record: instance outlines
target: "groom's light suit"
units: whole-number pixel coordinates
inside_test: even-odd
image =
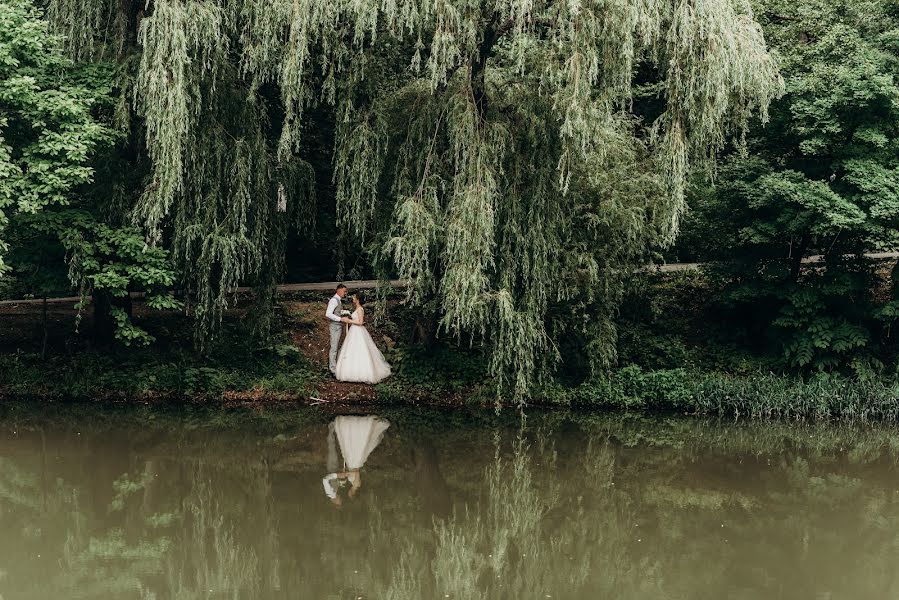
[[[332,373],[336,372],[338,348],[343,327],[341,321],[341,314],[342,304],[341,299],[336,293],[330,300],[328,304],[325,316],[329,319],[330,340],[329,363],[329,368]]]

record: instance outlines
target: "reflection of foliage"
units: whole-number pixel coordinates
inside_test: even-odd
[[[765,505],[778,507],[777,511],[760,509],[752,512],[747,519],[728,523],[734,533],[746,539],[748,548],[771,557],[761,570],[759,580],[769,582],[766,586],[759,583],[758,587],[774,594],[776,582],[788,577],[795,589],[803,589],[818,597],[893,598],[899,590],[899,582],[892,576],[895,562],[899,556],[897,529],[899,525],[899,505],[893,492],[881,489],[860,478],[833,471],[840,467],[836,464],[814,464],[802,458],[786,459],[766,483],[770,491],[760,499]],[[848,559],[861,567],[855,576],[847,578],[844,568]]]
[[[179,542],[168,556],[166,571],[168,592],[160,596],[177,600],[190,600],[209,597],[209,593],[227,593],[236,599],[245,595],[249,598],[257,597],[260,583],[259,562],[254,550],[239,543],[235,538],[234,522],[225,519],[228,512],[218,500],[212,484],[199,470],[192,478],[195,482],[191,493],[183,502],[185,517]]]
[[[422,597],[487,598],[557,597],[564,593],[583,592],[613,594],[620,598],[637,597],[659,587],[651,565],[628,555],[625,544],[627,511],[611,483],[614,470],[614,456],[607,443],[589,443],[582,468],[575,472],[583,493],[563,495],[563,479],[554,446],[538,435],[535,453],[521,434],[512,442],[511,457],[501,454],[498,433],[494,458],[484,473],[484,484],[477,506],[457,510],[451,518],[434,522],[433,559],[423,565],[422,551],[408,548],[402,555],[384,597],[398,600]],[[592,573],[591,564],[604,564],[602,574]],[[646,573],[642,579],[633,576],[638,570]]]
[[[0,457],[0,502],[11,510],[17,508],[23,508],[34,510],[39,508],[39,501],[38,480],[34,473],[23,469],[14,461]]]
[[[98,411],[91,407],[54,407],[50,414],[2,406],[3,423],[15,423],[17,449],[0,463],[0,552],[6,557],[2,594],[29,599],[65,597],[193,600],[210,597],[266,599],[287,596],[413,599],[449,596],[456,598],[693,598],[700,589],[708,597],[796,597],[809,590],[834,597],[883,598],[896,596],[893,572],[899,546],[899,500],[892,484],[899,452],[899,435],[889,426],[848,427],[775,423],[733,423],[620,415],[552,413],[529,416],[525,428],[508,414],[481,413],[385,412],[396,426],[365,465],[361,495],[337,511],[320,492],[328,414],[289,411]],[[408,456],[432,442],[453,507],[435,517],[421,496],[421,486],[435,483],[409,468]],[[114,429],[127,434],[110,446]],[[47,430],[44,442],[32,423]]]
[[[164,537],[151,540],[130,541],[123,530],[114,527],[99,537],[86,537],[85,532],[78,528],[66,540],[61,574],[54,582],[54,587],[60,590],[72,590],[70,598],[92,598],[131,594],[143,587],[141,582],[159,572],[160,564],[169,547],[169,542]],[[73,518],[78,522],[78,515]]]
[[[124,508],[126,498],[130,495],[144,489],[150,484],[151,474],[144,472],[139,479],[132,479],[130,474],[126,473],[113,482],[113,488],[115,492],[114,498],[110,505],[110,511],[121,510]]]

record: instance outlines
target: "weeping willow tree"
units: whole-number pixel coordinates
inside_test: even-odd
[[[297,156],[303,148],[304,114],[313,106],[332,106],[336,123],[333,173],[339,222],[371,251],[381,270],[409,281],[408,300],[434,312],[444,333],[484,342],[499,387],[524,395],[559,360],[559,340],[575,331],[586,339],[594,368],[614,362],[615,331],[612,319],[624,277],[655,246],[671,242],[677,234],[688,170],[708,163],[733,139],[741,137],[755,113],[762,118],[783,85],[747,2],[740,0],[383,0],[152,0],[137,17],[127,3],[104,0],[52,0],[76,54],[95,51],[99,38],[116,39],[131,21],[137,29],[133,100],[144,122],[146,148],[153,162],[153,176],[133,213],[152,241],[172,241],[194,295],[202,336],[213,331],[234,284],[269,272],[283,246],[273,242],[278,205],[308,205]]]
[[[48,13],[56,26],[66,37],[68,52],[79,59],[114,60],[119,66],[121,102],[114,122],[135,133],[153,165],[150,177],[129,210],[135,223],[143,227],[148,244],[170,247],[180,267],[182,289],[195,324],[196,344],[203,350],[216,335],[225,309],[232,304],[238,285],[254,285],[258,301],[253,320],[259,334],[268,331],[274,287],[282,270],[288,229],[308,226],[314,201],[311,166],[294,155],[278,156],[270,133],[278,128],[278,92],[260,88],[233,56],[240,43],[239,11],[234,5],[199,2],[111,2],[104,0],[51,0]]]

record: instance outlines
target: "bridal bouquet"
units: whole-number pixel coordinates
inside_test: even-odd
[[[352,316],[351,315],[351,311],[345,309],[341,311],[341,316],[346,317]]]

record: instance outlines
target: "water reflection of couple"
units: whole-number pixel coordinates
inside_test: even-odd
[[[390,424],[387,420],[377,416],[339,416],[329,424],[327,466],[329,473],[322,480],[325,494],[337,507],[341,506],[343,501],[339,492],[341,487],[350,486],[347,495],[351,498],[355,497],[362,484],[360,471],[371,452],[378,446]],[[338,445],[343,459],[342,466],[337,451]]]

